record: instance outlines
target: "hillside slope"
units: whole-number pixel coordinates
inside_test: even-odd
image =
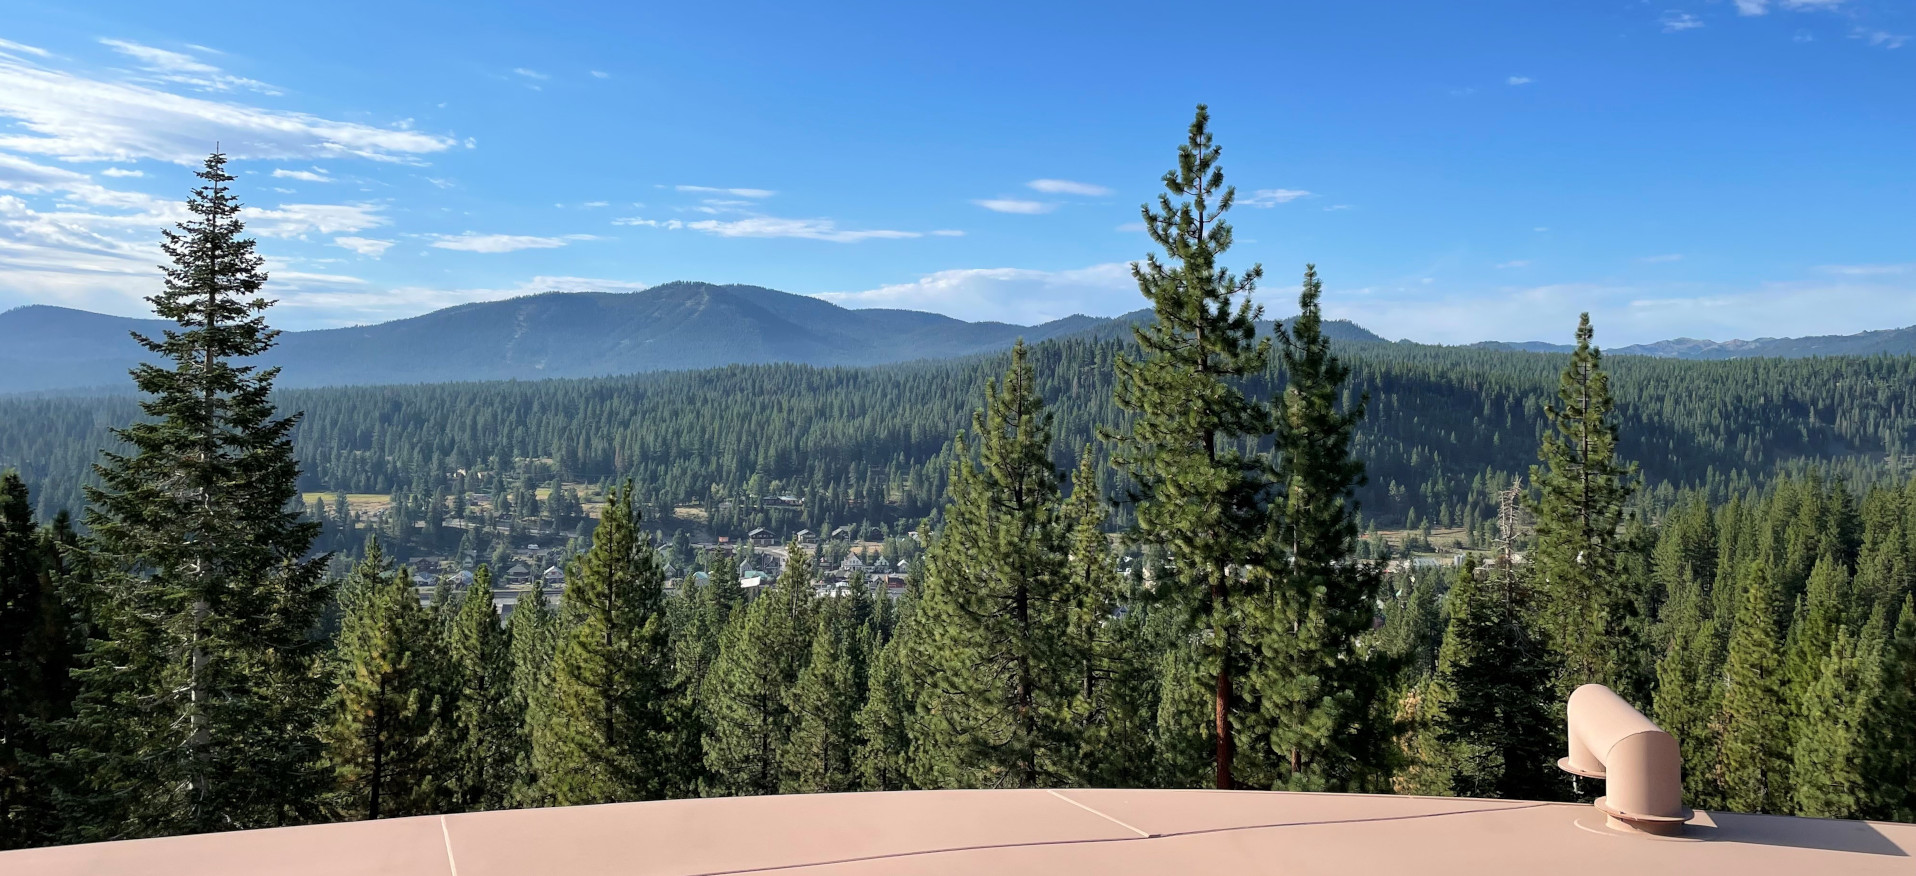
[[[992,322],[971,323],[934,314],[897,310],[849,310],[821,300],[758,287],[679,282],[632,293],[552,293],[458,306],[377,325],[285,333],[263,362],[282,367],[281,387],[299,387],[597,376],[779,362],[824,366],[865,365],[969,355],[1008,347],[1020,336],[1032,342],[1083,331],[1108,321],[1078,315],[1031,327]],[[145,354],[129,333],[156,334],[169,324],[48,306],[31,306],[0,313],[0,393],[126,385],[128,369]]]

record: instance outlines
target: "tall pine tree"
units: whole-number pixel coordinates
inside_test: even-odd
[[[860,631],[828,614],[821,614],[813,635],[809,660],[788,693],[788,708],[793,718],[791,737],[783,752],[784,770],[781,788],[784,793],[828,793],[855,790],[859,779],[853,759],[858,749],[857,715],[864,699],[859,688],[858,654],[853,639]]]
[[[859,746],[855,762],[861,790],[874,791],[904,790],[911,787],[911,740],[909,724],[914,711],[901,661],[904,649],[899,639],[893,638],[872,651],[866,699],[856,716]]]
[[[785,752],[793,724],[789,695],[810,656],[812,620],[812,557],[795,542],[788,546],[788,559],[771,593],[760,594],[738,612],[723,633],[718,657],[707,680],[709,713],[704,750],[707,769],[716,794],[758,795],[779,793]]]
[[[377,541],[373,541],[342,587],[340,601],[343,614],[335,646],[335,690],[329,702],[330,717],[322,730],[326,760],[336,779],[336,811],[346,818],[367,819],[424,814],[434,810],[442,777],[433,775],[439,734],[436,707],[437,684],[433,627],[405,571],[392,572]]]
[[[512,707],[512,666],[510,642],[493,603],[492,575],[484,566],[461,598],[449,632],[446,649],[452,704],[450,789],[454,811],[479,811],[507,807],[515,780],[517,722]]]
[[[1153,655],[1144,640],[1146,616],[1142,605],[1128,594],[1129,582],[1119,573],[1110,540],[1104,529],[1109,512],[1099,488],[1097,464],[1091,446],[1080,451],[1080,464],[1072,479],[1071,495],[1064,505],[1062,523],[1069,527],[1069,553],[1062,594],[1068,601],[1068,624],[1077,700],[1071,707],[1077,751],[1076,784],[1098,787],[1145,787],[1155,782],[1155,723],[1158,694]]]
[[[1269,586],[1253,603],[1256,620],[1250,638],[1257,660],[1251,665],[1247,699],[1255,703],[1259,748],[1241,759],[1258,766],[1262,785],[1297,790],[1358,790],[1384,787],[1391,734],[1384,693],[1389,671],[1380,653],[1359,646],[1359,637],[1372,630],[1381,583],[1377,565],[1353,562],[1359,533],[1354,489],[1365,481],[1363,462],[1353,455],[1353,442],[1365,401],[1345,397],[1351,368],[1334,355],[1322,330],[1321,285],[1313,266],[1307,266],[1299,300],[1300,314],[1283,337],[1281,359],[1288,382],[1275,409],[1278,497],[1269,510],[1267,560],[1254,568],[1253,580]]]
[[[1792,811],[1794,801],[1790,782],[1789,713],[1786,707],[1778,612],[1779,588],[1767,564],[1757,560],[1746,566],[1743,576],[1744,600],[1734,622],[1725,667],[1725,690],[1717,723],[1722,736],[1717,770],[1724,794],[1723,805],[1733,811],[1781,814]]]
[[[1868,774],[1876,782],[1866,814],[1870,817],[1916,823],[1916,747],[1908,742],[1916,737],[1916,596],[1906,596],[1900,605],[1894,629],[1885,635],[1880,704],[1869,723],[1870,732],[1866,733]],[[1876,613],[1886,619],[1887,615],[1880,607]]]
[[[1269,341],[1256,339],[1256,321],[1263,311],[1250,300],[1262,267],[1235,274],[1217,262],[1233,241],[1232,227],[1223,218],[1235,201],[1235,189],[1226,186],[1206,107],[1200,105],[1155,208],[1141,209],[1148,235],[1165,251],[1168,263],[1152,255],[1133,267],[1134,278],[1153,307],[1155,320],[1133,329],[1142,355],[1118,357],[1115,402],[1134,416],[1113,460],[1129,477],[1136,511],[1135,537],[1168,553],[1167,579],[1155,583],[1187,612],[1189,626],[1207,633],[1196,670],[1210,691],[1209,737],[1214,744],[1212,779],[1218,788],[1235,787],[1236,729],[1243,707],[1240,689],[1246,670],[1243,602],[1251,593],[1243,570],[1264,561],[1270,461],[1245,449],[1270,431],[1270,407],[1247,393],[1243,382],[1264,372],[1272,351]],[[1166,679],[1166,684],[1189,684],[1191,678]]]
[[[267,279],[253,240],[244,235],[223,154],[208,157],[187,206],[193,217],[165,235],[164,250],[171,260],[163,291],[149,298],[159,316],[180,326],[142,344],[171,365],[142,364],[132,372],[148,419],[115,432],[132,450],[107,453],[95,470],[101,486],[88,489],[89,550],[99,557],[105,635],[94,640],[83,671],[82,734],[99,757],[91,769],[96,793],[119,803],[124,825],[114,835],[187,832],[279,825],[311,818],[319,784],[316,727],[323,675],[312,670],[322,642],[311,634],[326,599],[325,556],[307,556],[319,532],[297,503],[298,467],[289,435],[298,416],[277,417],[270,395],[277,371],[243,363],[272,347],[276,335],[262,316],[272,302],[259,295]]]
[[[1558,795],[1559,776],[1554,764],[1558,730],[1549,707],[1541,697],[1549,688],[1551,665],[1525,621],[1523,600],[1509,586],[1514,580],[1491,572],[1491,580],[1481,581],[1474,562],[1460,569],[1447,597],[1448,624],[1434,677],[1426,689],[1435,762],[1427,765],[1448,780],[1442,791],[1459,796],[1547,800]]]
[[[70,715],[73,694],[70,671],[74,655],[74,625],[60,550],[72,538],[62,515],[56,527],[35,526],[28,488],[15,470],[0,471],[0,849],[39,844],[55,839],[60,825],[55,808],[55,777],[47,760],[56,751],[56,724]]]
[[[1868,775],[1871,720],[1880,703],[1883,661],[1880,641],[1859,641],[1840,626],[1821,665],[1820,674],[1794,705],[1800,728],[1791,750],[1795,814],[1827,818],[1854,818],[1863,815],[1870,806],[1871,789],[1879,777]]]
[[[661,604],[663,576],[652,547],[639,530],[631,483],[611,493],[590,548],[570,573],[562,606],[564,623],[551,671],[550,732],[534,738],[550,749],[541,759],[541,779],[558,805],[661,799],[670,793],[672,773],[664,758],[668,748],[667,699],[672,694],[667,633]]]
[[[1587,312],[1580,317],[1574,353],[1560,380],[1557,404],[1544,408],[1552,429],[1546,432],[1538,455],[1542,463],[1530,473],[1540,492],[1535,505],[1536,535],[1529,565],[1537,583],[1541,624],[1562,660],[1561,688],[1564,692],[1586,683],[1603,683],[1628,699],[1643,699],[1647,668],[1639,665],[1638,620],[1631,615],[1632,600],[1624,588],[1622,524],[1625,504],[1635,488],[1635,468],[1617,459],[1618,431],[1608,376],[1601,366],[1601,352],[1591,344],[1593,332]]]
[[[551,665],[557,637],[557,622],[540,580],[535,577],[529,591],[519,599],[506,625],[511,663],[511,711],[516,717],[513,742],[515,754],[514,785],[510,792],[511,805],[522,808],[550,805],[552,799],[542,778],[544,762],[541,758],[555,754],[556,746],[549,743],[534,746],[535,737],[556,732],[552,716]]]
[[[1720,806],[1721,788],[1716,776],[1719,738],[1714,726],[1723,693],[1722,670],[1727,638],[1713,611],[1709,593],[1692,568],[1683,568],[1661,611],[1660,626],[1667,643],[1657,665],[1657,684],[1652,707],[1658,723],[1678,741],[1681,750],[1686,799],[1698,807]]]
[[[1062,784],[1071,773],[1076,756],[1070,713],[1081,669],[1070,627],[1071,604],[1064,564],[1068,548],[1061,514],[1058,474],[1050,459],[1051,424],[1023,343],[1016,345],[1004,379],[986,386],[985,408],[974,413],[971,437],[978,443],[976,464],[965,435],[956,439],[945,526],[927,550],[924,595],[918,607],[923,639],[915,658],[927,673],[927,688],[920,705],[928,712],[926,745],[944,784],[971,787],[1033,787]]]

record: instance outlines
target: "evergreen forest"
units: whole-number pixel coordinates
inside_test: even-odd
[[[1916,821],[1916,509],[1909,357],[1682,362],[1602,355],[1587,315],[1568,355],[1330,340],[1315,266],[1271,294],[1261,265],[1227,266],[1234,195],[1201,105],[1143,222],[1157,249],[1132,268],[1153,317],[1123,337],[1064,337],[990,356],[860,369],[764,365],[586,380],[275,390],[276,371],[253,364],[272,343],[270,286],[221,155],[210,156],[166,253],[173,262],[151,303],[178,328],[140,340],[158,361],[134,370],[135,396],[0,399],[0,848],[492,809],[733,795],[954,788],[1200,787],[1572,800],[1594,796],[1559,771],[1565,696],[1582,683],[1607,684],[1680,740],[1688,805],[1719,810]],[[493,598],[528,540],[562,545],[553,583],[534,577],[506,614]],[[900,589],[827,574],[856,541],[910,564]],[[785,544],[773,575],[741,544],[754,529]],[[471,583],[424,574],[445,556],[471,559]],[[1297,317],[1272,325],[1256,303],[1273,294]]]

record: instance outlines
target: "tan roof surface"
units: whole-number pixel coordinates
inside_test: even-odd
[[[1239,872],[1285,874],[1597,874],[1633,876],[1652,874],[1916,874],[1916,825],[1700,813],[1679,838],[1623,835],[1605,828],[1603,816],[1587,805],[1420,797],[1252,792],[1071,790],[1067,791],[952,791],[709,799],[436,816],[53,848],[0,853],[0,872],[10,876],[137,873],[158,876],[385,874],[392,876],[600,876],[604,874],[895,874],[900,873],[1111,874]]]

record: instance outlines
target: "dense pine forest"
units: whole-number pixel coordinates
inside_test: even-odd
[[[1006,355],[868,368],[765,365],[599,379],[342,388],[280,392],[278,405],[305,413],[294,434],[303,491],[410,496],[419,522],[433,500],[448,513],[463,471],[467,482],[607,484],[631,477],[649,508],[717,504],[731,498],[741,510],[783,493],[806,499],[803,512],[712,514],[718,533],[736,537],[757,526],[820,529],[826,522],[889,524],[932,515],[944,500],[951,438],[965,423],[986,381],[1005,370]],[[1916,417],[1906,388],[1916,385],[1916,358],[1888,357],[1700,362],[1620,356],[1605,363],[1614,380],[1622,455],[1640,464],[1649,497],[1666,506],[1677,488],[1700,488],[1719,501],[1795,468],[1817,467],[1858,487],[1906,477],[1916,466]],[[1337,349],[1353,369],[1345,392],[1370,401],[1355,444],[1370,477],[1356,492],[1367,520],[1389,528],[1425,522],[1487,533],[1499,490],[1534,461],[1554,383],[1568,356],[1401,344],[1349,344]],[[34,488],[37,515],[75,511],[98,448],[116,446],[110,431],[140,416],[134,398],[0,398],[0,463],[17,468]],[[1079,338],[1033,345],[1039,390],[1058,418],[1053,457],[1061,461],[1125,416],[1111,403],[1115,359],[1133,346],[1116,339]],[[1275,362],[1245,385],[1251,394],[1267,399],[1285,380],[1282,363]]]
[[[1737,811],[1916,820],[1916,482],[1908,473],[1910,359],[1698,362],[1603,358],[1587,316],[1567,356],[1330,342],[1315,268],[1305,269],[1294,319],[1260,332],[1262,267],[1226,269],[1233,198],[1202,106],[1144,223],[1160,250],[1134,269],[1155,317],[1127,340],[1061,339],[976,359],[865,370],[759,366],[616,379],[273,392],[274,373],[247,364],[272,342],[260,264],[218,154],[204,167],[155,309],[180,328],[146,343],[168,363],[137,370],[138,400],[20,398],[1,407],[0,550],[0,847],[478,810],[704,796],[934,788],[1205,787],[1569,799],[1590,794],[1558,772],[1564,696],[1584,682],[1608,684],[1680,740],[1689,805]],[[716,539],[851,524],[913,562],[896,598],[858,572],[829,584],[807,542],[788,542],[776,577],[739,580],[754,557]],[[559,585],[534,582],[506,617],[490,598],[507,570],[474,539],[569,538]],[[1368,529],[1459,526],[1475,550],[1459,564],[1396,563]],[[407,557],[445,551],[479,556],[469,586],[440,581],[424,600]],[[390,504],[379,523],[355,515],[346,494],[377,494]]]

